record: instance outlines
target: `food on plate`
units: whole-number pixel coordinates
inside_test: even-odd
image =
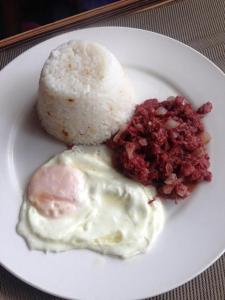
[[[58,139],[68,144],[97,144],[103,142],[111,137],[131,116],[135,107],[140,101],[135,97],[134,90],[125,73],[121,65],[114,55],[102,45],[96,43],[83,41],[70,41],[53,50],[45,63],[40,76],[38,101],[37,104],[38,114],[42,124],[46,131]]]
[[[126,258],[146,251],[163,227],[164,221],[164,213],[162,205],[159,199],[155,200],[155,188],[147,187],[128,178],[119,173],[113,168],[111,160],[111,151],[105,145],[99,146],[77,146],[54,157],[36,171],[29,184],[20,213],[20,218],[17,228],[18,233],[24,237],[31,249],[35,249],[58,252],[76,248],[87,248],[104,254],[108,254]]]
[[[136,97],[132,86],[119,62],[111,52],[99,44],[85,41],[70,41],[52,51],[41,72],[37,108],[40,121],[47,132],[67,144],[76,146],[52,158],[35,172],[29,183],[21,209],[17,230],[20,235],[24,237],[29,247],[38,250],[57,252],[73,249],[90,249],[101,253],[127,258],[146,251],[158,235],[164,224],[164,209],[158,196],[177,199],[188,197],[193,185],[201,181],[210,181],[212,176],[209,170],[209,157],[206,150],[206,145],[210,139],[201,121],[204,116],[212,110],[212,104],[208,102],[195,111],[190,103],[181,96],[161,102],[156,99],[146,100],[142,105]],[[107,145],[96,145],[107,141]]]
[[[161,102],[156,99],[147,100],[142,104],[137,106],[134,114],[129,123],[124,126],[108,143],[109,147],[114,150],[114,160],[117,167],[125,175],[145,185],[153,184],[157,188],[158,194],[164,197],[177,199],[187,197],[190,193],[194,185],[202,181],[210,181],[212,176],[209,170],[210,163],[207,151],[206,146],[210,139],[209,135],[205,130],[201,119],[212,110],[212,105],[209,101],[196,110],[192,106],[189,102],[182,97],[178,97]]]

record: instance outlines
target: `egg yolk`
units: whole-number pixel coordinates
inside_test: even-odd
[[[77,205],[77,199],[80,191],[84,182],[83,181],[82,173],[78,170],[70,166],[64,165],[56,165],[52,166],[45,166],[40,168],[32,177],[28,187],[28,198],[31,203],[35,206],[42,215],[49,217],[56,218],[64,216],[75,212]]]

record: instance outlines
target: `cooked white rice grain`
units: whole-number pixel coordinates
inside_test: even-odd
[[[40,78],[38,103],[37,105],[39,117],[43,126],[47,132],[62,141],[68,144],[95,144],[103,142],[109,138],[128,120],[138,102],[134,94],[134,91],[123,70],[120,64],[113,54],[109,52],[106,48],[96,43],[79,41],[71,41],[63,45],[52,51],[43,68]]]

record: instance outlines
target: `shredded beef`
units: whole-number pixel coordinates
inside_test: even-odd
[[[156,99],[147,100],[142,104],[136,107],[135,113],[129,123],[118,132],[112,139],[108,141],[108,146],[114,150],[114,161],[117,167],[127,176],[146,185],[155,185],[159,195],[169,198],[173,198],[178,199],[187,197],[190,193],[194,185],[202,181],[210,181],[212,177],[211,173],[208,169],[210,164],[206,148],[206,144],[210,139],[209,135],[204,129],[202,118],[212,110],[212,105],[209,101],[195,111],[190,103],[182,97],[178,96],[176,98],[160,102]]]

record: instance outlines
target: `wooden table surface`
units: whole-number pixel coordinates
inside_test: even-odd
[[[71,16],[43,26],[18,34],[2,40],[0,40],[0,48],[8,46],[16,43],[43,36],[45,34],[51,33],[68,29],[72,26],[85,26],[96,23],[101,20],[105,20],[115,16],[125,15],[139,11],[143,10],[156,8],[169,3],[176,0],[122,0],[103,6],[99,7],[95,9]]]

